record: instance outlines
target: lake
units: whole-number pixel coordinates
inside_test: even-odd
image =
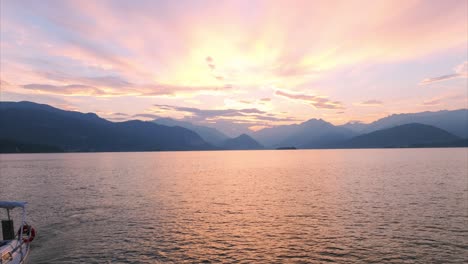
[[[32,244],[31,263],[201,263],[318,263],[322,262],[349,263],[460,263],[468,261],[468,148],[453,149],[408,149],[237,151],[116,153],[24,154],[0,155],[0,200],[28,200],[28,216],[39,234]]]

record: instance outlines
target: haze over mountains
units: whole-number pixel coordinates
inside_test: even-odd
[[[240,136],[224,141],[222,147],[226,149],[237,150],[251,150],[261,149],[265,148],[251,137],[245,134],[240,135]]]
[[[62,151],[148,151],[171,150],[216,150],[229,149],[236,150],[291,147],[300,148],[371,148],[394,147],[421,147],[468,146],[468,109],[393,115],[376,121],[370,124],[354,123],[337,126],[320,119],[312,119],[302,123],[262,129],[249,135],[244,134],[231,139],[216,129],[167,118],[146,122],[135,120],[120,122],[113,122],[103,119],[92,113],[82,113],[71,111],[66,111],[49,106],[30,102],[0,102],[0,152],[38,152]]]
[[[153,121],[155,123],[168,126],[175,127],[177,126],[186,128],[195,132],[204,140],[212,145],[221,149],[244,150],[263,149],[264,147],[252,138],[246,134],[242,134],[238,137],[230,138],[215,128],[207,127],[205,126],[195,125],[189,122],[171,119],[172,118],[160,118]]]
[[[400,125],[411,123],[417,123],[429,125],[441,128],[453,134],[463,138],[468,138],[468,109],[461,109],[450,111],[445,110],[434,112],[427,112],[403,114],[394,114],[376,121],[369,124],[365,124],[357,122],[353,123],[349,123],[341,126],[352,130],[358,133],[367,133]]]
[[[460,110],[416,113],[392,115],[378,120],[369,124],[354,122],[339,126],[336,126],[323,120],[312,119],[303,123],[263,129],[259,131],[252,133],[253,138],[268,147],[281,147],[292,146],[300,148],[320,148],[332,146],[358,135],[370,133],[379,130],[386,129],[405,124],[416,123],[430,125],[447,131],[455,135],[460,138],[468,138],[468,109],[460,109]]]
[[[344,128],[335,126],[321,119],[312,119],[299,124],[288,125],[262,129],[262,130],[252,133],[253,138],[266,146],[273,147],[284,147],[293,146],[299,148],[319,148],[324,147],[331,143],[335,142],[344,141],[358,134],[346,128]]]
[[[433,126],[415,123],[411,123],[397,126],[357,136],[349,140],[343,142],[339,142],[331,145],[328,147],[333,147],[333,145],[338,148],[378,148],[383,147],[387,148],[392,147],[410,147],[423,146],[425,145],[456,142],[462,139],[444,130]]]
[[[177,126],[181,127],[186,128],[195,132],[204,140],[209,143],[216,146],[222,145],[226,140],[230,138],[218,130],[214,128],[203,126],[195,125],[189,122],[181,121],[169,118],[160,118],[153,121],[154,123],[167,126]]]

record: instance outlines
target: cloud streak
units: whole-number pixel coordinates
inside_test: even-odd
[[[66,95],[87,96],[101,96],[108,95],[110,94],[96,87],[79,84],[63,85],[38,84],[28,84],[21,86],[25,89],[40,92],[46,93]]]
[[[344,109],[344,108],[341,102],[331,100],[326,97],[322,96],[309,95],[305,94],[300,94],[282,91],[283,90],[276,90],[275,93],[276,95],[290,99],[302,101],[310,104],[314,107],[318,109]]]
[[[427,106],[432,106],[441,104],[442,100],[440,99],[433,99],[435,100],[424,101],[422,104],[422,105]]]
[[[156,119],[160,117],[160,116],[153,114],[147,114],[144,113],[140,114],[136,114],[132,116],[137,118],[140,117],[147,119]]]
[[[383,102],[379,100],[373,99],[369,99],[371,100],[362,101],[364,102],[357,103],[357,105],[362,106],[379,106],[383,105]]]
[[[207,118],[218,116],[233,116],[249,114],[265,114],[266,112],[259,110],[255,108],[237,109],[222,109],[208,110],[196,108],[188,107],[181,107],[177,106],[165,105],[155,104],[154,107],[165,110],[170,110],[189,113],[196,116]]]
[[[60,95],[69,96],[84,96],[107,97],[132,96],[149,97],[155,96],[174,95],[182,93],[194,93],[206,91],[225,91],[233,88],[229,86],[195,87],[197,86],[179,86],[160,84],[135,85],[130,83],[125,87],[112,87],[110,83],[105,83],[105,86],[99,87],[90,85],[82,84],[58,85],[33,83],[31,84],[22,85],[22,88],[36,92]],[[94,78],[91,83],[96,81]]]
[[[453,74],[449,74],[436,77],[428,78],[423,80],[418,84],[423,85],[432,84],[432,83],[444,81],[453,79],[458,78],[467,78],[468,76],[468,61],[465,61],[465,62],[459,65],[454,68],[454,72]]]
[[[233,109],[205,109],[159,104],[155,104],[153,110],[159,114],[182,113],[184,113],[184,119],[189,121],[200,122],[219,120],[229,120],[233,122],[249,124],[273,122],[288,122],[297,121],[297,119],[292,117],[279,117],[273,114],[255,108]]]

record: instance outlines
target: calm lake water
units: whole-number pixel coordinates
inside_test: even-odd
[[[0,200],[28,200],[29,218],[39,233],[32,245],[31,263],[191,263],[317,263],[324,262],[347,263],[458,263],[468,262],[468,148],[456,149],[311,150],[263,151],[184,152],[48,154],[17,154],[0,156]]]

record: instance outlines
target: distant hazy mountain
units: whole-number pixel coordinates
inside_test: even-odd
[[[410,123],[417,123],[429,125],[437,127],[447,131],[457,136],[464,138],[468,138],[468,109],[462,109],[450,111],[446,110],[434,112],[427,112],[404,114],[395,114],[378,120],[369,124],[362,132],[367,133],[374,131]]]
[[[163,150],[193,150],[212,149],[213,147],[207,143],[194,132],[181,127],[170,127],[136,120],[116,123],[103,119],[92,113],[87,114],[71,111],[65,111],[45,105],[28,102],[0,102],[0,138],[8,139],[37,144],[56,146],[66,151],[140,151]]]
[[[222,145],[223,148],[233,150],[246,150],[263,149],[264,147],[252,138],[245,134],[243,134],[235,138],[225,140],[223,144]]]
[[[403,147],[439,145],[455,142],[460,140],[460,138],[446,131],[436,127],[422,124],[412,123],[376,131],[358,136],[344,142],[334,145],[338,148],[376,148],[399,147]]]
[[[226,135],[214,128],[191,124],[193,123],[176,120],[169,118],[160,118],[153,121],[155,123],[162,125],[169,126],[174,127],[172,126],[177,126],[185,128],[191,130],[195,132],[205,141],[211,144],[216,146],[220,146],[228,137]]]
[[[300,124],[286,125],[263,129],[252,134],[253,137],[266,146],[275,147],[286,147],[309,148],[318,148],[337,142],[341,142],[356,135],[357,134],[349,129],[335,126],[321,119],[312,119]]]
[[[359,134],[363,132],[368,126],[369,125],[362,122],[358,121],[352,121],[347,123],[343,125],[338,126],[341,127],[346,128],[354,132]]]

